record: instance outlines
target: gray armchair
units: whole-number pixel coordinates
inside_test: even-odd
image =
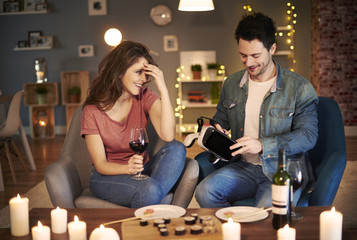
[[[68,208],[125,208],[123,207],[98,198],[92,195],[88,187],[91,169],[91,162],[90,157],[85,140],[80,135],[80,125],[82,113],[82,105],[75,111],[68,131],[64,143],[60,157],[58,161],[48,166],[45,171],[45,182],[51,201],[55,207]],[[171,204],[187,208],[192,198],[198,179],[199,170],[197,161],[192,159],[186,158],[186,162],[185,167],[177,183],[162,201],[161,204]],[[148,128],[148,133],[150,142],[148,150],[151,157],[164,143],[157,135],[151,123]]]

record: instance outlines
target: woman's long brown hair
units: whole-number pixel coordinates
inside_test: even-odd
[[[100,63],[98,69],[99,74],[93,81],[92,85],[89,90],[89,93],[83,106],[91,104],[96,105],[101,110],[105,111],[111,109],[119,97],[122,95],[123,87],[121,79],[127,71],[127,69],[139,60],[139,58],[144,57],[150,64],[157,65],[149,53],[149,49],[145,46],[139,43],[131,41],[124,41],[111,51]]]

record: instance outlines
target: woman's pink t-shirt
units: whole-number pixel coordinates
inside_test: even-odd
[[[138,96],[134,97],[133,100],[131,109],[127,117],[123,122],[119,122],[112,119],[103,111],[99,110],[95,105],[88,105],[84,107],[81,122],[81,137],[86,137],[84,135],[99,134],[104,144],[107,160],[108,161],[122,164],[126,164],[130,158],[134,153],[129,146],[130,129],[135,126],[143,126],[147,127],[148,123],[148,114],[152,105],[159,97],[157,93],[148,88],[142,90],[141,105],[143,111],[140,111],[140,103]],[[144,164],[150,159],[146,151],[143,154],[144,160]],[[140,118],[140,112],[141,112],[141,121]]]

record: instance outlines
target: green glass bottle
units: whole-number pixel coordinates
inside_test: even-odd
[[[214,82],[212,83],[211,92],[211,103],[214,104],[218,104],[220,95],[220,89],[219,84],[218,82]]]
[[[274,174],[273,178],[272,191],[272,199],[273,209],[272,207],[273,217],[272,222],[274,229],[278,229],[283,227],[287,224],[291,225],[290,224],[291,220],[290,205],[290,177],[286,169],[286,158],[284,149],[279,149],[279,159],[278,157],[279,162],[278,171]]]

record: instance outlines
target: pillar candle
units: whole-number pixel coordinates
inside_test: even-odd
[[[296,230],[294,228],[290,228],[289,225],[285,225],[284,228],[280,228],[277,232],[277,239],[280,240],[295,240],[296,238]]]
[[[102,225],[100,225],[100,227],[93,230],[90,236],[89,240],[102,240],[106,239],[115,240],[120,240],[120,238],[118,234],[115,229],[111,228],[106,228]]]
[[[35,240],[50,240],[50,236],[51,236],[50,232],[50,228],[47,226],[42,225],[40,221],[38,221],[38,225],[33,227],[32,230],[32,239]]]
[[[341,240],[342,238],[342,226],[343,216],[340,212],[336,211],[334,207],[329,211],[325,211],[320,214],[320,240]]]
[[[51,211],[51,228],[53,233],[60,234],[65,233],[67,230],[67,210],[63,209],[60,209],[58,206],[57,208]]]
[[[222,224],[222,239],[225,240],[240,240],[241,232],[241,227],[239,223],[237,222],[233,222],[233,218],[229,218],[227,223]]]
[[[28,198],[21,198],[19,194],[17,196],[9,200],[10,210],[10,218],[11,234],[14,236],[25,236],[29,234],[29,212],[28,208],[29,200]]]
[[[69,240],[86,240],[87,238],[86,227],[86,223],[83,221],[79,221],[78,217],[75,214],[74,219],[74,221],[69,223],[68,222],[68,226]]]

